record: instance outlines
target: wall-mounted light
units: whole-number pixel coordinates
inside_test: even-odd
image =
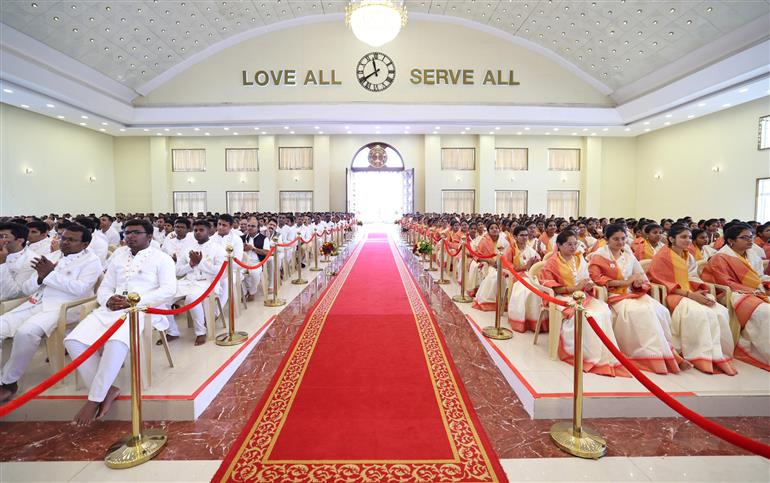
[[[654,179],[658,180],[662,178],[662,173],[658,171],[659,172],[655,172],[653,176],[654,178]]]
[[[567,176],[564,174],[562,174],[560,179],[562,183],[566,183],[567,181]]]
[[[297,176],[296,175],[293,179],[294,182],[299,182],[299,177]]]
[[[188,177],[190,178],[186,178],[188,179],[186,180],[188,184],[190,184],[194,183],[194,178],[192,177]]]
[[[719,173],[721,170],[721,166],[717,165],[716,165],[712,167],[712,171],[715,173]]]
[[[240,183],[245,184],[247,181],[245,177],[242,177],[239,179]]]
[[[457,182],[459,182],[463,179],[459,176],[457,176],[456,179]]]
[[[96,182],[96,177],[92,175],[88,177],[88,180],[93,183],[94,182]]]
[[[34,173],[34,170],[31,168],[28,167],[24,169],[25,174],[29,175]]]
[[[515,176],[511,176],[510,179],[511,182],[516,181],[516,180]]]

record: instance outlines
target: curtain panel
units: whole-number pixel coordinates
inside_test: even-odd
[[[254,171],[259,171],[258,164],[258,149],[254,148],[228,148],[225,150],[226,158],[226,171],[231,172]]]
[[[528,148],[496,148],[495,169],[497,170],[528,170]]]
[[[475,190],[442,190],[442,211],[445,213],[475,213]]]
[[[172,170],[176,172],[202,171],[206,171],[206,149],[172,149]]]
[[[527,213],[527,204],[528,192],[521,190],[510,191],[495,191],[496,214],[514,214],[518,215]]]
[[[475,148],[442,148],[441,153],[441,170],[475,170]]]
[[[313,147],[279,147],[279,169],[284,170],[313,170]]]
[[[313,191],[281,191],[279,195],[279,204],[280,212],[284,213],[291,212],[306,212],[313,211]]]
[[[259,211],[259,191],[227,191],[226,195],[227,199],[227,213],[254,213]]]
[[[579,191],[547,191],[547,215],[552,215],[563,218],[576,217],[578,216],[579,203]]]
[[[191,213],[206,212],[207,192],[203,191],[175,191],[173,194],[173,205],[175,213]]]
[[[550,148],[548,150],[548,169],[558,171],[580,171],[580,149],[572,149]]]

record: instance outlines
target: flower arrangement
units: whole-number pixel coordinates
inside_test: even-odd
[[[327,256],[332,254],[336,251],[336,247],[334,243],[333,242],[327,241],[322,244],[320,248],[322,254],[327,255]]]
[[[421,240],[417,245],[417,252],[424,255],[431,254],[433,251],[433,246],[430,242],[426,240]]]

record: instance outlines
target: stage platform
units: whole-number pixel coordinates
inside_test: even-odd
[[[248,332],[249,337],[246,343],[233,346],[217,346],[213,340],[197,347],[192,344],[195,337],[192,329],[188,327],[186,315],[177,315],[177,321],[182,337],[169,343],[175,367],[170,367],[162,346],[152,345],[152,360],[153,378],[152,385],[143,389],[143,419],[147,421],[154,420],[195,420],[208,406],[247,356],[269,329],[276,316],[286,305],[273,308],[264,306],[261,289],[255,301],[249,302],[247,310],[242,308],[236,320],[236,330]],[[75,377],[74,372],[60,383],[5,417],[2,421],[57,421],[70,420],[85,401],[87,393],[81,380],[79,389],[75,387]],[[130,397],[129,364],[127,360],[117,379],[117,384],[121,389],[121,396],[106,419],[130,420]],[[51,375],[51,368],[45,361],[45,350],[42,344],[29,368],[20,382],[19,395]],[[285,281],[278,295],[288,303],[309,286],[311,290],[323,289],[325,276],[320,272],[314,272],[304,269],[302,277],[310,283],[303,285],[294,285]],[[218,323],[217,334],[225,333],[226,329]],[[323,269],[328,264],[318,264]]]
[[[481,329],[494,323],[494,312],[485,312],[472,308],[470,304],[453,303],[458,307],[532,418],[537,419],[567,419],[572,417],[573,366],[564,362],[550,359],[547,353],[548,333],[541,334],[537,345],[533,345],[533,332],[515,333],[512,339],[503,341],[488,339],[481,334]],[[652,381],[691,409],[707,417],[748,416],[770,417],[770,373],[736,360],[734,364],[739,373],[735,376],[711,375],[692,369],[673,375],[661,375],[644,372]],[[670,417],[679,415],[655,397],[634,378],[612,378],[591,374],[584,374],[584,416],[590,418],[647,417]],[[459,293],[459,286],[453,282],[447,285],[436,285],[450,298]],[[509,328],[507,316],[503,315],[503,325]],[[429,272],[434,281],[440,274],[436,272]]]

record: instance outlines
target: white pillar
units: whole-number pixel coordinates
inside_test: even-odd
[[[330,211],[330,149],[329,136],[325,135],[315,135],[313,142],[313,172],[314,182],[313,186],[314,192],[313,197],[314,211]]]
[[[156,213],[163,212],[173,211],[173,198],[170,181],[171,168],[170,157],[170,153],[167,146],[167,137],[164,136],[160,137],[152,137],[150,140],[150,176],[152,200],[152,211]]]
[[[601,189],[602,167],[602,139],[597,137],[587,137],[585,140],[585,147],[581,164],[581,191],[579,213],[582,216],[599,216],[601,208]]]
[[[277,185],[278,159],[278,150],[276,146],[276,137],[271,135],[259,136],[259,169],[260,211],[278,212],[279,205]]]
[[[425,169],[425,212],[442,212],[441,176],[441,139],[439,135],[424,135]]]
[[[476,189],[476,208],[479,213],[493,213],[495,210],[495,196],[494,192],[495,168],[495,137],[492,135],[479,135],[478,140],[478,164],[477,168],[478,176],[478,185]]]

